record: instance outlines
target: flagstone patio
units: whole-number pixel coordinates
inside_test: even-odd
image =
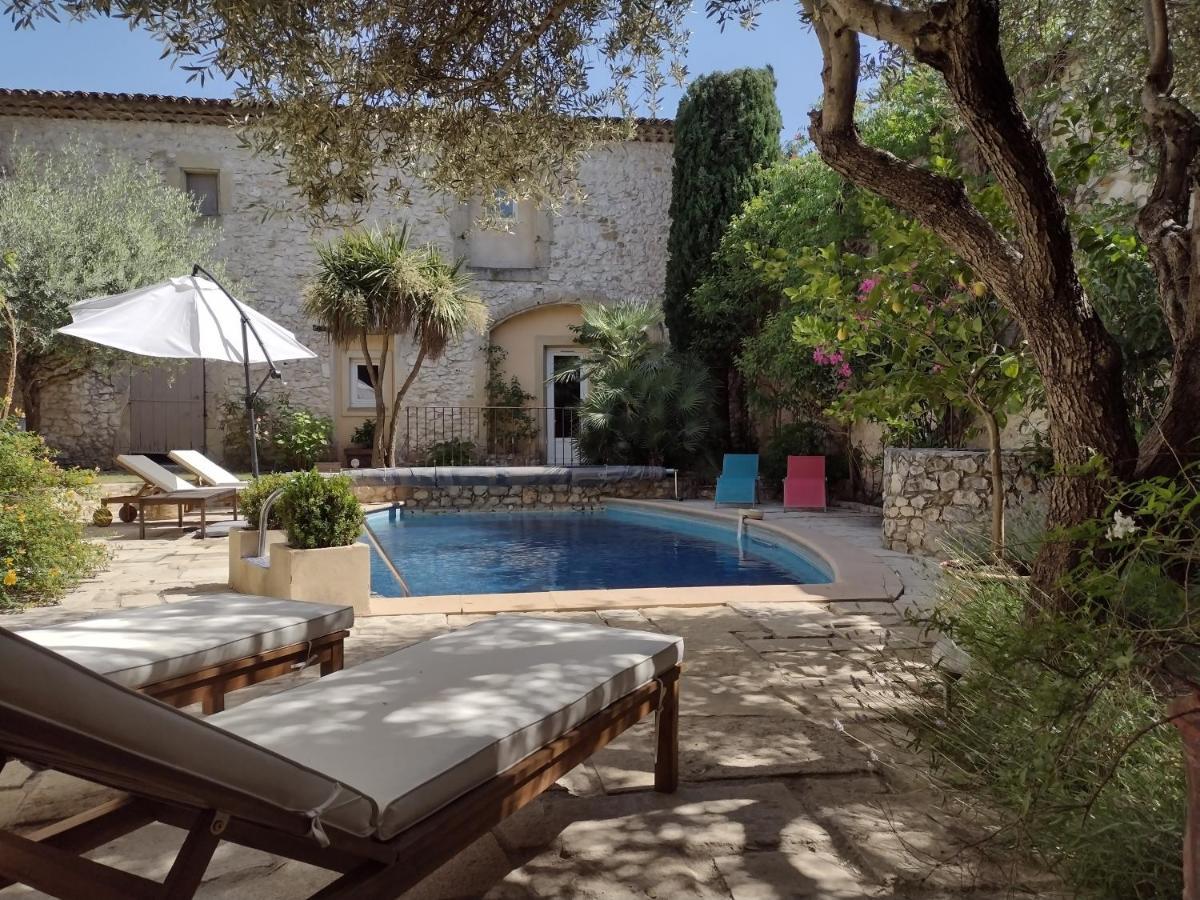
[[[898,602],[742,603],[734,587],[723,605],[542,613],[537,615],[682,634],[686,648],[681,729],[681,788],[676,795],[656,794],[652,785],[652,724],[639,725],[571,773],[552,790],[479,841],[407,895],[422,898],[718,898],[753,900],[784,898],[938,898],[1011,896],[1010,884],[1045,897],[1052,883],[971,842],[978,834],[964,816],[950,815],[920,780],[920,760],[906,757],[885,740],[885,714],[906,696],[889,686],[904,664],[927,653],[927,643],[901,612],[930,602],[932,569],[924,562],[879,548],[878,520],[861,513],[789,514],[806,527],[823,528],[874,553],[906,586]],[[4,617],[7,628],[61,621],[105,608],[175,602],[225,586],[225,540],[197,541],[170,530],[143,542],[116,526],[96,532],[113,546],[113,566],[102,576],[76,590],[62,605]],[[324,872],[253,851],[223,845],[209,870],[201,897],[278,898],[307,896],[331,878]],[[0,826],[31,827],[93,804],[101,794],[54,772],[34,774],[15,762],[0,772]],[[483,615],[418,614],[362,617],[345,645],[347,667],[476,620]],[[161,878],[183,833],[158,824],[101,848],[91,856]],[[310,670],[230,695],[228,705],[317,676]],[[19,885],[0,896],[38,896]]]

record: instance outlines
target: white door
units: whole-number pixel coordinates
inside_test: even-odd
[[[547,408],[546,413],[546,461],[548,465],[568,466],[579,464],[580,460],[575,438],[578,432],[578,408],[582,399],[587,395],[588,384],[585,378],[560,379],[555,376],[568,371],[578,371],[583,359],[578,351],[566,349],[547,349],[545,359]]]

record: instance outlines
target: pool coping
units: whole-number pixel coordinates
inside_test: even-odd
[[[417,614],[483,614],[503,612],[572,611],[627,609],[654,607],[698,607],[737,603],[795,603],[841,601],[874,603],[893,602],[904,588],[898,576],[866,550],[819,530],[791,525],[784,527],[774,521],[747,519],[747,532],[762,534],[816,556],[832,571],[833,581],[824,584],[681,587],[656,587],[621,589],[591,589],[493,594],[436,595],[416,597],[387,597],[371,595],[369,616]],[[636,509],[663,514],[703,519],[727,524],[736,523],[741,510],[730,508],[708,509],[679,505],[675,501],[603,498],[604,507]],[[364,505],[367,513],[389,509],[392,503]]]

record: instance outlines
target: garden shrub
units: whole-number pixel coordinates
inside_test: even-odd
[[[90,471],[61,468],[54,463],[49,449],[38,435],[16,430],[11,424],[0,423],[0,610],[54,602],[81,579],[95,573],[107,559],[104,547],[85,540],[81,516],[85,499],[91,494],[94,476]]]
[[[464,439],[454,438],[432,444],[426,451],[425,460],[425,465],[432,466],[445,466],[468,465],[472,463],[476,447],[474,442]]]
[[[844,454],[828,454],[828,432],[819,422],[801,421],[783,425],[769,438],[760,454],[760,475],[770,488],[777,488],[786,476],[788,455],[814,455],[826,457],[826,477],[829,482],[838,482],[848,477],[848,462]]]
[[[1176,898],[1182,891],[1181,855],[1186,811],[1186,782],[1179,736],[1165,713],[1170,697],[1197,682],[1200,631],[1189,599],[1200,585],[1196,563],[1200,554],[1200,471],[1194,468],[1181,479],[1155,479],[1117,490],[1107,516],[1071,533],[1088,544],[1081,560],[1061,588],[1074,602],[1039,595],[1022,580],[992,580],[970,570],[948,580],[930,624],[971,656],[968,670],[946,694],[935,677],[918,683],[917,704],[902,716],[918,746],[931,753],[939,786],[999,808],[1002,818],[994,838],[1030,850],[1083,893],[1106,898]]]
[[[293,405],[287,396],[265,397],[261,395],[255,399],[254,406],[257,423],[259,464],[262,469],[296,471],[307,470],[328,453],[332,445],[333,431],[332,419]],[[229,465],[248,469],[251,463],[244,400],[240,397],[230,397],[223,402],[220,412],[220,426],[223,436],[224,457]]]
[[[315,414],[305,409],[294,407],[284,398],[278,402],[277,407],[263,435],[275,447],[271,457],[274,467],[292,470],[307,470],[328,453],[331,446],[333,434],[333,423],[331,418]]]
[[[351,444],[356,447],[371,448],[374,443],[376,423],[374,418],[366,419],[354,429],[351,438]]]
[[[311,549],[344,546],[354,543],[362,533],[363,511],[353,492],[351,479],[345,476],[324,477],[315,470],[292,475],[288,480],[278,504],[283,525],[287,532],[288,546],[298,549]]]
[[[260,511],[263,504],[274,490],[284,487],[295,477],[295,473],[267,473],[252,481],[238,495],[239,505],[243,512],[246,523],[249,528],[258,529],[260,522]],[[278,530],[284,528],[281,511],[282,497],[271,508],[268,529]]]

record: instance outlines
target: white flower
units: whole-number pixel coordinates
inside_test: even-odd
[[[1121,540],[1134,534],[1139,530],[1134,518],[1118,510],[1114,514],[1114,524],[1107,529],[1106,536],[1109,540]]]

